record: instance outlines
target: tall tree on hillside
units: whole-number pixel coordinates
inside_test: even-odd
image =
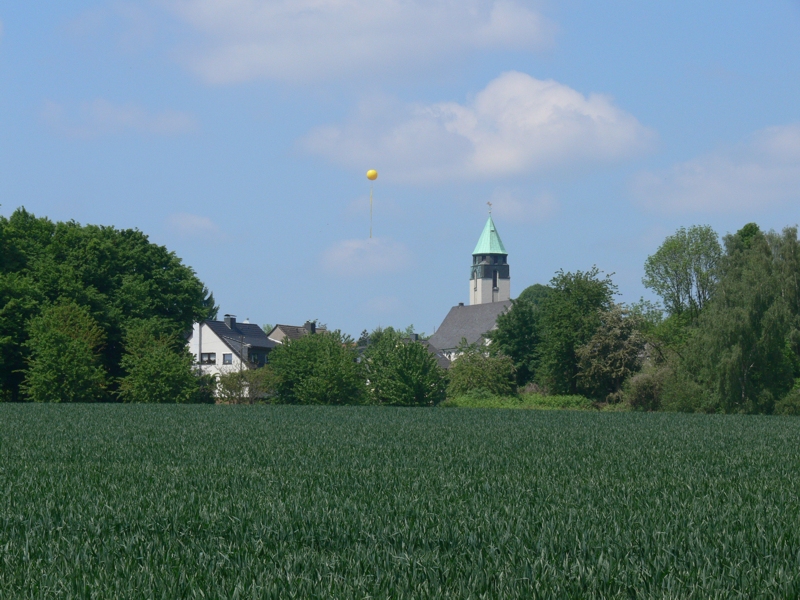
[[[74,222],[54,223],[45,218],[37,218],[23,209],[17,209],[8,220],[0,216],[0,244],[3,252],[0,258],[0,345],[3,350],[0,398],[20,399],[20,383],[27,366],[29,328],[25,326],[47,306],[66,303],[83,307],[102,330],[104,343],[100,359],[108,382],[109,400],[114,396],[116,382],[126,373],[121,363],[125,349],[124,336],[130,322],[145,319],[160,319],[169,329],[170,335],[179,335],[191,328],[192,323],[215,314],[213,298],[191,269],[165,248],[151,243],[143,233],[133,230],[118,230],[111,227],[83,226]]]

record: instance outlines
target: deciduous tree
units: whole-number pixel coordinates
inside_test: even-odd
[[[101,351],[105,342],[102,328],[94,320],[87,309],[74,303],[65,302],[49,306],[30,322],[28,339],[26,345],[30,351],[30,358],[22,388],[28,399],[38,402],[94,402],[106,399],[107,378],[101,363]]]
[[[538,361],[537,381],[545,386],[552,394],[579,394],[578,376],[579,370],[577,350],[588,342],[601,324],[600,314],[611,307],[616,288],[609,276],[602,277],[596,266],[585,272],[578,271],[574,273],[559,271],[549,283],[552,290],[542,302],[540,322],[542,340],[538,347]]]
[[[157,403],[187,403],[196,400],[199,390],[199,379],[193,371],[193,357],[189,352],[182,337],[169,333],[169,324],[157,319],[148,319],[130,322],[124,337],[125,352],[120,363],[125,373],[121,379],[119,387],[119,397],[126,402]]]
[[[446,387],[446,376],[436,359],[422,343],[407,338],[408,330],[402,333],[389,328],[373,336],[362,357],[362,363],[371,401],[376,404],[400,406],[432,406],[444,400]]]
[[[692,321],[696,320],[699,314],[712,295],[718,278],[718,267],[722,252],[717,235],[710,226],[692,226],[687,229],[682,227],[674,234],[666,238],[655,254],[649,257],[645,264],[645,276],[642,282],[661,297],[668,312],[673,316],[689,312]]]
[[[464,340],[458,349],[458,355],[452,363],[449,372],[448,396],[454,397],[481,390],[496,396],[510,396],[516,394],[515,368],[513,360],[508,356],[501,354],[489,353],[487,347],[480,344],[468,344]]]
[[[337,330],[332,332],[326,332],[307,335],[295,340],[288,340],[270,353],[269,361],[276,377],[276,393],[278,402],[294,404],[355,404],[364,402],[366,389],[361,368],[357,361],[357,352],[352,339]]]

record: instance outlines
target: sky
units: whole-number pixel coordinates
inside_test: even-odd
[[[38,216],[140,230],[178,255],[213,292],[221,311],[260,324],[301,324],[311,318],[355,336],[367,328],[414,325],[418,332],[433,333],[452,305],[468,301],[470,255],[487,219],[488,205],[510,256],[512,297],[533,283],[547,283],[559,269],[586,271],[594,265],[613,276],[622,303],[652,297],[641,281],[645,259],[678,227],[709,224],[722,236],[751,221],[777,231],[800,221],[800,0],[701,2],[463,0],[185,0],[18,2],[0,0],[0,214],[8,216],[21,205]],[[374,187],[373,239],[369,238],[370,221],[368,168],[380,172]]]

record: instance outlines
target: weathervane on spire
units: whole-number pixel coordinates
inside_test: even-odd
[[[489,201],[487,204],[489,208],[489,214],[491,217],[492,211],[492,203]]]

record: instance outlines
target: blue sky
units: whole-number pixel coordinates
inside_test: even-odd
[[[0,2],[0,213],[8,215],[19,206],[52,219],[138,228],[177,253],[214,292],[222,310],[259,323],[299,323],[314,318],[354,335],[380,325],[407,326],[430,333],[453,304],[467,300],[470,254],[486,220],[486,201],[493,201],[495,221],[510,255],[513,296],[532,283],[546,283],[557,270],[598,268],[613,274],[624,302],[648,295],[641,283],[643,261],[677,227],[708,223],[723,235],[753,220],[769,230],[799,223],[800,187],[800,2],[525,2],[521,0],[262,0],[156,0],[139,2]],[[369,241],[368,168],[376,168],[374,239]]]

